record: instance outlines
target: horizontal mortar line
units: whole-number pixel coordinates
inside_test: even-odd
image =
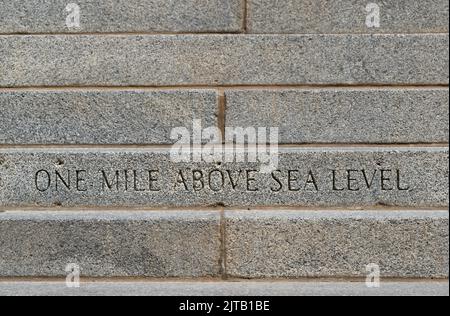
[[[95,149],[100,151],[109,150],[115,150],[113,151],[124,150],[126,151],[131,150],[141,151],[150,150],[161,150],[168,151],[175,147],[173,144],[160,145],[144,144],[140,145],[132,144],[0,144],[0,150],[15,150],[19,149],[24,150],[34,150],[38,149],[57,150],[74,150],[78,151]],[[311,143],[309,144],[281,144],[277,146],[281,149],[341,149],[345,150],[360,149],[378,149],[382,150],[397,149],[449,149],[449,143],[420,143],[412,144],[408,143],[384,144],[333,143]],[[228,152],[233,150],[244,151],[259,148],[255,145],[250,145],[226,143],[215,143],[216,146],[224,146],[224,151]],[[191,147],[192,151],[201,150],[205,147],[197,145]],[[268,147],[272,144],[261,144],[263,146]]]
[[[157,212],[216,212],[219,214],[223,207],[222,205],[214,205],[213,203],[210,205],[186,207],[173,207],[169,206],[149,207],[117,206],[102,207],[95,205],[82,207],[78,206],[74,207],[58,206],[47,207],[39,206],[8,207],[0,207],[0,212],[81,212],[79,213],[88,212]]]
[[[133,282],[144,283],[199,283],[226,283],[230,284],[239,283],[266,283],[264,282],[275,283],[279,282],[286,283],[294,283],[298,282],[303,283],[366,283],[366,277],[320,277],[278,278],[243,278],[231,277],[224,280],[219,276],[203,277],[182,277],[167,277],[163,278],[149,277],[85,277],[81,276],[80,280],[81,284],[86,283],[121,283]],[[19,282],[36,282],[61,283],[65,284],[67,277],[0,277],[0,287],[4,283]],[[406,283],[410,282],[419,283],[428,283],[432,282],[437,284],[450,282],[448,277],[437,278],[433,277],[426,278],[398,277],[387,277],[382,279],[382,282],[389,283]]]
[[[334,148],[338,149],[341,148],[345,149],[360,148],[378,148],[382,149],[409,148],[445,148],[449,147],[449,143],[306,143],[304,144],[279,144],[278,147],[282,149],[310,148],[316,148],[320,149],[327,148]],[[231,143],[226,143],[225,146],[231,146]],[[266,146],[270,146],[271,144],[267,142]]]
[[[12,36],[58,36],[168,36],[166,35],[175,36],[181,35],[198,36],[221,36],[226,35],[243,37],[256,36],[347,36],[351,35],[358,36],[406,36],[425,35],[429,36],[438,35],[448,35],[449,31],[429,32],[390,32],[382,33],[384,32],[372,33],[368,32],[366,33],[362,32],[346,33],[301,33],[296,32],[276,33],[268,33],[244,32],[241,30],[237,30],[233,31],[207,31],[193,32],[194,31],[187,32],[166,32],[162,31],[158,32],[133,31],[123,32],[1,32],[0,35],[5,37]]]
[[[383,205],[366,207],[362,206],[340,207],[317,207],[273,206],[267,205],[247,207],[231,206],[225,206],[221,203],[216,205],[212,204],[210,205],[186,207],[173,207],[167,206],[151,207],[109,206],[101,207],[97,206],[71,207],[64,206],[56,207],[31,206],[15,207],[0,207],[0,212],[32,213],[33,212],[100,212],[138,212],[203,212],[217,212],[219,215],[221,211],[230,212],[255,212],[260,211],[262,212],[271,211],[275,212],[280,211],[303,212],[365,212],[369,213],[374,212],[424,212],[424,214],[435,211],[442,212],[449,212],[449,207],[403,207],[387,206]]]
[[[401,32],[372,32],[374,33],[368,32],[334,32],[336,33],[330,32],[325,33],[321,32],[311,33],[287,32],[276,32],[272,33],[252,31],[250,30],[245,33],[245,35],[256,35],[269,36],[273,35],[278,36],[288,36],[292,35],[307,36],[341,36],[339,35],[346,36],[351,35],[360,36],[358,35],[365,36],[392,36],[403,35],[407,36],[412,35],[449,35],[449,30],[420,32],[421,31]]]
[[[118,150],[122,149],[125,150],[169,150],[173,148],[173,144],[153,144],[155,145],[149,144],[144,145],[132,144],[0,144],[0,150],[5,149],[13,149],[34,150],[38,149],[59,150],[89,150],[96,149],[100,151],[105,150]]]
[[[220,89],[229,90],[237,89],[242,90],[254,90],[277,89],[349,89],[400,89],[449,89],[449,84],[446,83],[438,84],[359,84],[354,84],[260,84],[248,85],[244,84],[222,85],[165,85],[155,86],[151,85],[145,86],[123,86],[119,85],[105,86],[86,85],[82,86],[22,86],[0,87],[0,92],[23,91],[74,91],[127,91],[131,90],[144,91],[185,90],[189,89],[210,90]]]
[[[172,31],[174,32],[164,31],[147,32],[145,31],[134,31],[112,32],[0,32],[0,36],[8,37],[13,36],[25,36],[30,37],[37,36],[35,37],[50,36],[114,36],[170,36],[187,35],[192,36],[199,35],[197,36],[216,35],[220,36],[223,35],[242,35],[242,30],[236,30],[234,31],[205,31],[193,32],[195,31],[188,32],[178,31],[180,32]],[[435,34],[434,32],[429,34]]]
[[[432,212],[449,212],[449,207],[404,207],[398,207],[392,206],[381,205],[377,206],[364,207],[362,206],[342,207],[306,207],[284,206],[269,206],[253,207],[249,209],[240,207],[226,207],[224,210],[232,212],[240,212],[251,211],[255,212],[259,211],[264,212],[271,211],[275,212],[280,211],[305,212],[365,212],[369,213],[374,212],[425,212],[423,213]]]

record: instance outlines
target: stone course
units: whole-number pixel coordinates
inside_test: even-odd
[[[34,277],[64,281],[70,264],[80,265],[82,278],[159,280],[163,285],[126,283],[112,288],[96,284],[79,295],[103,292],[137,294],[167,292],[273,295],[278,293],[363,295],[446,294],[442,284],[448,284],[449,128],[449,4],[443,0],[388,0],[384,1],[340,0],[72,0],[0,1],[0,277],[12,283],[0,282],[0,294],[72,293],[35,281]],[[278,128],[278,140],[268,149],[268,139],[260,139],[253,144],[273,151],[269,167],[264,155],[254,158],[251,131],[272,132],[263,128]],[[367,266],[378,267],[385,289],[374,292],[360,284],[370,275]],[[208,285],[206,281],[279,280],[264,290],[248,283]],[[235,148],[238,156],[212,156],[210,150],[224,144],[227,154]],[[297,280],[319,281],[320,285],[301,285],[287,284]],[[240,133],[234,140],[222,135],[229,127]],[[168,281],[188,279],[194,283],[171,287]],[[189,155],[179,156],[182,149],[189,149]],[[240,156],[246,144],[248,153]]]

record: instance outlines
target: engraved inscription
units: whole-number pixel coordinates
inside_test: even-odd
[[[252,169],[233,170],[216,168],[207,170],[197,169],[179,169],[169,173],[156,169],[137,169],[109,170],[101,169],[94,173],[83,169],[66,169],[50,170],[42,169],[35,172],[33,181],[35,189],[40,192],[57,192],[61,191],[78,192],[86,192],[90,190],[96,190],[102,192],[118,193],[123,192],[158,193],[166,190],[175,191],[198,192],[204,191],[213,192],[238,191],[250,193],[264,191],[273,193],[284,192],[308,192],[331,191],[343,192],[380,191],[411,191],[411,185],[406,181],[401,169],[351,169],[327,170],[327,174],[321,174],[325,171],[292,169],[288,170],[275,170],[269,175],[262,175],[258,170]]]
[[[401,172],[400,170],[384,169],[370,171],[366,170],[348,170],[342,171],[334,170],[332,171],[333,177],[333,191],[360,191],[366,189],[371,191],[377,182],[381,191],[391,191],[395,190],[402,191],[407,191],[410,189],[408,185],[403,182]]]
[[[144,191],[153,192],[157,192],[161,190],[158,187],[158,183],[160,179],[159,170],[147,170],[143,171],[135,170],[117,170],[113,172],[109,172],[104,170],[100,170],[101,176],[101,185],[102,191],[106,191],[117,192],[121,191],[128,192],[126,191],[146,192]]]

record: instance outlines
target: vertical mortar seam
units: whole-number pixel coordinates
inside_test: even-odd
[[[243,18],[242,33],[246,34],[247,32],[248,34],[248,12],[249,0],[242,0],[243,2]]]
[[[218,97],[218,122],[217,122],[219,130],[221,131],[222,137],[222,143],[225,144],[225,135],[226,115],[226,96],[225,91],[222,87],[217,89]]]
[[[221,276],[222,280],[226,280],[228,279],[227,270],[227,257],[226,236],[226,222],[225,209],[223,206],[220,211],[220,242],[221,240],[220,247],[220,262]]]

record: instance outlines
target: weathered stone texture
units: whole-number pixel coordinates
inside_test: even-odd
[[[266,35],[211,35],[107,36],[74,35],[22,36],[0,36],[0,87],[29,86],[168,86],[191,85],[283,85],[306,84],[381,84],[438,85],[449,84],[449,37],[444,34],[423,35],[288,35],[284,36]]]
[[[227,104],[226,125],[232,127],[279,127],[279,141],[284,144],[313,143],[372,143],[376,144],[387,143],[448,143],[449,131],[449,92],[447,88],[422,88],[389,89],[374,88],[366,89],[362,88],[340,89],[293,89],[259,90],[232,90],[226,92]]]
[[[69,273],[65,271],[67,264],[77,264],[81,269],[81,277],[198,277],[217,276],[220,271],[220,241],[219,214],[215,212],[134,212],[128,211],[104,212],[82,211],[78,212],[26,211],[0,213],[0,276],[6,277],[17,276],[65,276]]]
[[[248,26],[249,32],[256,33],[376,33],[449,33],[449,3],[445,0],[424,0],[420,1],[402,0],[379,1],[347,0],[332,1],[324,0],[249,0],[248,9]],[[379,5],[379,14],[380,20],[379,27],[367,27],[366,20],[369,14],[374,10],[366,11],[369,2]]]
[[[80,17],[79,27],[68,27],[66,20],[72,11],[67,11],[66,7],[71,1],[53,0],[9,0],[0,2],[0,33],[69,33],[92,32],[101,33],[124,32],[128,33],[139,32],[237,32],[242,29],[243,19],[242,0],[133,0],[78,0],[71,2],[78,5]]]
[[[134,144],[138,145],[147,144],[171,144],[176,141],[170,138],[172,129],[182,126],[192,131],[194,120],[200,120],[203,126],[217,126],[218,104],[216,92],[211,90],[177,90],[151,91],[139,90],[103,91],[22,91],[0,92],[0,106],[2,113],[0,117],[0,144]]]
[[[404,211],[378,212],[374,211],[354,212],[312,211],[308,212],[294,211],[271,211],[247,212],[231,211],[226,213],[227,223],[227,271],[230,276],[247,278],[280,277],[366,277],[369,273],[365,268],[372,263],[380,266],[381,278],[396,277],[406,278],[423,277],[448,278],[449,258],[448,212]]]

